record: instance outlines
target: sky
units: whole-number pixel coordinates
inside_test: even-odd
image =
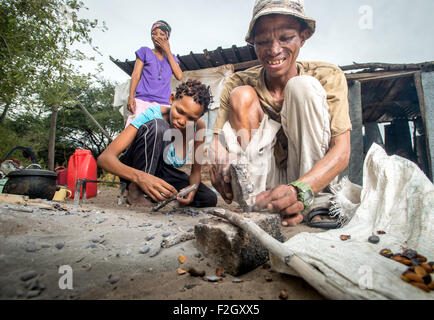
[[[102,56],[96,56],[97,62],[102,62],[104,70],[99,77],[120,83],[129,79],[128,75],[110,61],[109,56],[122,61],[135,59],[134,51],[143,46],[153,47],[150,35],[150,29],[153,22],[162,19],[168,22],[172,28],[170,42],[172,53],[183,56],[191,52],[202,53],[204,49],[211,51],[219,47],[228,48],[235,44],[240,47],[246,45],[245,39],[252,13],[255,0],[82,0],[88,9],[80,13],[83,18],[97,19],[106,23],[108,30],[104,32],[95,29],[92,34],[94,45],[98,46]],[[355,62],[416,63],[434,60],[434,26],[432,15],[434,11],[434,0],[305,0],[306,15],[315,19],[317,23],[317,30],[313,37],[307,41],[300,53],[299,60],[310,60],[330,62],[342,66]],[[89,72],[96,64],[86,63],[84,71]],[[81,49],[90,55],[92,51]]]

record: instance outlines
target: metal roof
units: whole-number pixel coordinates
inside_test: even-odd
[[[259,64],[254,48],[251,46],[238,47],[234,44],[231,48],[223,49],[220,47],[213,51],[203,50],[203,53],[196,53],[190,52],[190,54],[182,56],[178,55],[176,56],[180,61],[180,66],[182,71],[186,71],[204,69],[233,63],[235,71],[246,69]],[[130,76],[133,72],[135,61],[129,61],[121,62],[120,60],[110,57],[111,61],[115,63],[120,68]]]
[[[401,118],[412,119],[420,116],[419,100],[414,83],[415,74],[422,71],[434,71],[434,61],[415,64],[397,64],[377,63],[355,64],[339,67],[344,71],[349,82],[358,81],[362,83],[362,96],[363,122],[386,122]],[[259,64],[255,51],[252,46],[238,47],[234,44],[231,48],[223,49],[219,47],[213,51],[203,50],[203,53],[192,53],[182,56],[177,56],[180,61],[180,66],[183,71],[204,69],[229,64],[234,65],[234,71],[244,70]],[[115,64],[130,76],[133,72],[135,61],[128,61],[122,62],[111,57],[110,58]]]

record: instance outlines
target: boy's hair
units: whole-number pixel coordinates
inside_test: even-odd
[[[195,102],[203,106],[205,114],[208,110],[209,104],[213,102],[213,98],[210,89],[210,87],[203,84],[197,80],[189,80],[179,85],[176,89],[175,99],[182,99],[182,97],[187,96],[192,97]]]

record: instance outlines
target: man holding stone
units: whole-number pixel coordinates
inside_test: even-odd
[[[254,186],[253,194],[256,198],[256,208],[282,213],[282,226],[294,226],[306,219],[311,226],[330,228],[337,226],[329,216],[330,198],[330,186],[337,182],[338,176],[348,166],[350,155],[350,132],[352,128],[349,116],[348,89],[345,76],[339,68],[331,64],[320,62],[298,62],[297,58],[304,43],[315,33],[315,21],[305,15],[303,0],[257,0],[254,7],[253,17],[245,40],[253,46],[260,62],[259,66],[234,74],[226,83],[222,93],[218,117],[214,126],[214,138],[211,145],[210,154],[212,158],[211,179],[214,186],[228,203],[232,203],[233,197],[229,167],[230,158],[247,163]]]

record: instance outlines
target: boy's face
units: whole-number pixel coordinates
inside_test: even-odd
[[[201,118],[203,114],[203,106],[195,102],[193,98],[188,96],[184,96],[180,99],[175,99],[175,96],[172,94],[170,98],[171,109],[170,114],[170,122],[172,127],[179,130],[184,131],[187,125],[187,121],[195,122]]]

